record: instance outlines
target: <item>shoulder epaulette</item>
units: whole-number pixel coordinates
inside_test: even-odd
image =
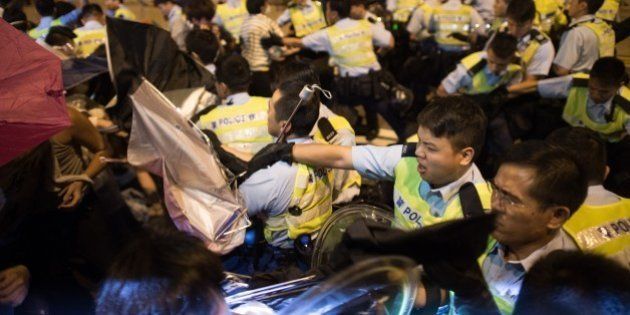
[[[485,59],[481,59],[474,65],[469,69],[468,70],[469,75],[472,77],[477,73],[482,70],[483,70],[487,63],[487,60]]]
[[[630,100],[618,94],[616,95],[615,95],[613,99],[613,103],[615,106],[619,106],[626,114],[630,114]]]
[[[337,132],[334,128],[330,122],[327,117],[321,117],[317,122],[317,124],[318,128],[326,142],[330,142],[337,134]]]
[[[573,78],[571,83],[572,87],[588,87],[589,78]]]
[[[404,145],[403,145],[401,158],[402,157],[415,157],[415,153],[417,144],[416,142],[411,142],[413,143],[407,143]]]
[[[537,41],[541,44],[547,43],[546,42],[550,39],[547,37],[542,33],[536,29],[532,29],[530,32],[530,38]]]
[[[372,24],[375,24],[379,21],[373,17],[369,16],[371,17],[366,18],[368,19],[366,20]]]

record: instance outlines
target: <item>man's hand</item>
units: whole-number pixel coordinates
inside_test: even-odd
[[[62,198],[62,202],[59,206],[59,208],[72,208],[76,206],[82,198],[83,194],[83,190],[85,183],[82,181],[74,181],[68,185],[64,188],[62,190],[59,194]]]
[[[30,282],[30,274],[27,268],[21,264],[17,266],[0,271],[0,304],[10,305],[13,307],[19,306],[27,296]]]
[[[292,149],[294,144],[290,143],[274,143],[268,145],[258,152],[251,160],[248,164],[248,173],[252,174],[261,169],[265,168],[274,164],[279,161],[283,161],[289,164],[293,163]]]

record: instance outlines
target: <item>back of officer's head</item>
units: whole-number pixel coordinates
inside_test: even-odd
[[[248,90],[251,80],[251,73],[248,62],[241,55],[230,55],[221,61],[217,68],[216,74],[218,82],[223,83],[229,88],[231,93],[244,92]]]
[[[103,17],[104,13],[100,5],[91,3],[86,5],[82,8],[81,15],[81,20],[92,18],[99,18]]]
[[[587,8],[588,14],[594,14],[600,9],[604,2],[604,0],[579,0],[579,2],[584,2],[587,4]]]
[[[291,81],[296,80],[302,82],[306,84],[315,84],[319,85],[320,83],[319,77],[314,68],[309,64],[305,62],[299,61],[289,61],[281,66],[276,74],[276,78],[274,83],[276,87],[277,86],[286,81]]]
[[[495,55],[497,57],[501,59],[508,59],[512,58],[516,52],[517,48],[517,39],[512,35],[502,32],[498,32],[493,38],[490,42],[488,47]]]
[[[55,4],[53,0],[36,0],[35,2],[35,6],[36,10],[40,16],[44,17],[49,16],[53,16],[55,9]]]
[[[214,4],[210,1],[202,1],[200,2],[198,1],[184,7],[185,14],[187,19],[192,22],[196,23],[205,19],[208,22],[212,20],[215,14],[216,9]]]
[[[500,167],[506,165],[532,170],[534,178],[527,192],[531,198],[537,202],[541,209],[555,206],[567,208],[571,214],[577,210],[586,198],[587,190],[587,181],[586,176],[572,156],[565,151],[541,141],[529,141],[516,144],[508,151],[501,161]]]
[[[263,8],[267,1],[268,0],[248,0],[246,1],[246,5],[247,11],[251,14],[258,14],[263,13]]]
[[[535,20],[536,10],[535,4],[533,0],[512,0],[508,5],[506,13],[506,17],[520,24]]]
[[[201,62],[205,65],[209,64],[214,63],[219,51],[219,44],[218,40],[212,31],[208,30],[195,29],[190,31],[186,37],[186,46],[189,53],[194,54],[200,58]]]
[[[432,135],[439,138],[444,137],[448,139],[452,147],[457,151],[470,147],[474,149],[475,157],[479,155],[483,146],[485,138],[487,123],[487,119],[483,111],[476,103],[465,97],[459,96],[448,96],[441,98],[437,98],[430,102],[420,113],[417,118],[419,127],[428,129]]]
[[[328,2],[330,6],[329,7],[331,11],[337,12],[340,18],[346,18],[350,16],[352,6],[366,5],[366,0],[332,0]]]
[[[581,127],[567,127],[556,130],[548,136],[547,141],[551,144],[559,147],[565,150],[574,157],[575,161],[577,161],[586,175],[590,185],[598,185],[604,182],[606,174],[606,164],[607,156],[606,147],[604,141],[599,137],[597,133],[589,129]]]
[[[204,244],[199,240],[176,230],[144,232],[129,243],[114,260],[108,276],[101,287],[96,300],[96,314],[221,314],[225,312],[225,305],[220,292],[220,283],[224,277],[221,262],[218,256],[205,248]]]
[[[514,315],[527,314],[539,314],[543,315],[562,314],[570,315],[593,314],[628,314],[630,310],[630,271],[619,264],[602,256],[574,251],[556,251],[539,260],[525,275],[522,287],[517,300],[514,311]]]
[[[597,60],[594,64],[590,72],[590,79],[595,80],[602,85],[611,87],[615,86],[617,87],[628,83],[628,77],[625,66],[623,62],[617,58],[613,57],[604,57]]]
[[[10,6],[10,7],[6,8],[3,13],[1,17],[3,19],[8,23],[9,23],[15,28],[22,32],[27,32],[30,27],[30,25],[24,12],[20,8]]]
[[[306,83],[295,80],[282,82],[274,93],[273,97],[274,101],[275,121],[278,122],[288,120],[290,116],[300,101],[299,95]],[[289,133],[295,136],[301,137],[308,136],[317,121],[319,114],[319,109],[320,99],[316,91],[311,98],[302,102],[291,122],[291,128]]]
[[[73,11],[76,7],[71,3],[63,1],[56,1],[55,4],[55,11],[53,17],[57,18]]]

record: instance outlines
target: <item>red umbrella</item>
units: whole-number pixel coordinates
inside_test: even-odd
[[[5,21],[0,19],[0,74],[0,166],[5,164],[15,157],[41,143],[60,131],[70,126],[70,120],[66,109],[60,59],[36,43],[26,35],[20,32]]]

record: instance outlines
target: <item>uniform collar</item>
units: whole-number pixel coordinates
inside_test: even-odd
[[[93,20],[90,20],[85,23],[83,27],[82,27],[78,29],[85,30],[91,30],[103,28],[104,26],[98,22]]]
[[[458,179],[446,185],[439,188],[434,189],[430,189],[430,193],[439,193],[443,200],[446,202],[458,193],[461,186],[468,182],[476,183],[477,182],[484,181],[479,170],[475,164],[473,163],[465,173]]]
[[[591,20],[595,19],[595,16],[591,14],[587,14],[570,22],[569,27],[575,26],[577,24]]]
[[[587,197],[583,204],[586,205],[601,205],[609,203],[607,202],[603,203],[600,201],[610,201],[614,200],[618,201],[622,199],[617,195],[610,191],[605,189],[603,185],[593,185],[588,187]]]
[[[250,95],[246,92],[240,92],[238,93],[232,94],[227,97],[224,101],[224,105],[240,105],[244,104],[248,102],[250,98]]]
[[[587,107],[598,109],[599,106],[599,111],[603,111],[603,114],[607,116],[611,114],[612,108],[612,102],[614,98],[614,96],[612,97],[608,100],[606,102],[597,104],[589,96],[588,98]]]
[[[530,270],[537,261],[552,252],[558,250],[573,250],[577,248],[575,244],[567,234],[561,228],[556,234],[553,239],[543,246],[533,252],[527,257],[517,261],[505,259],[507,250],[505,246],[497,242],[497,243],[490,253],[498,254],[505,261],[510,264],[516,265],[520,265],[526,272]]]

